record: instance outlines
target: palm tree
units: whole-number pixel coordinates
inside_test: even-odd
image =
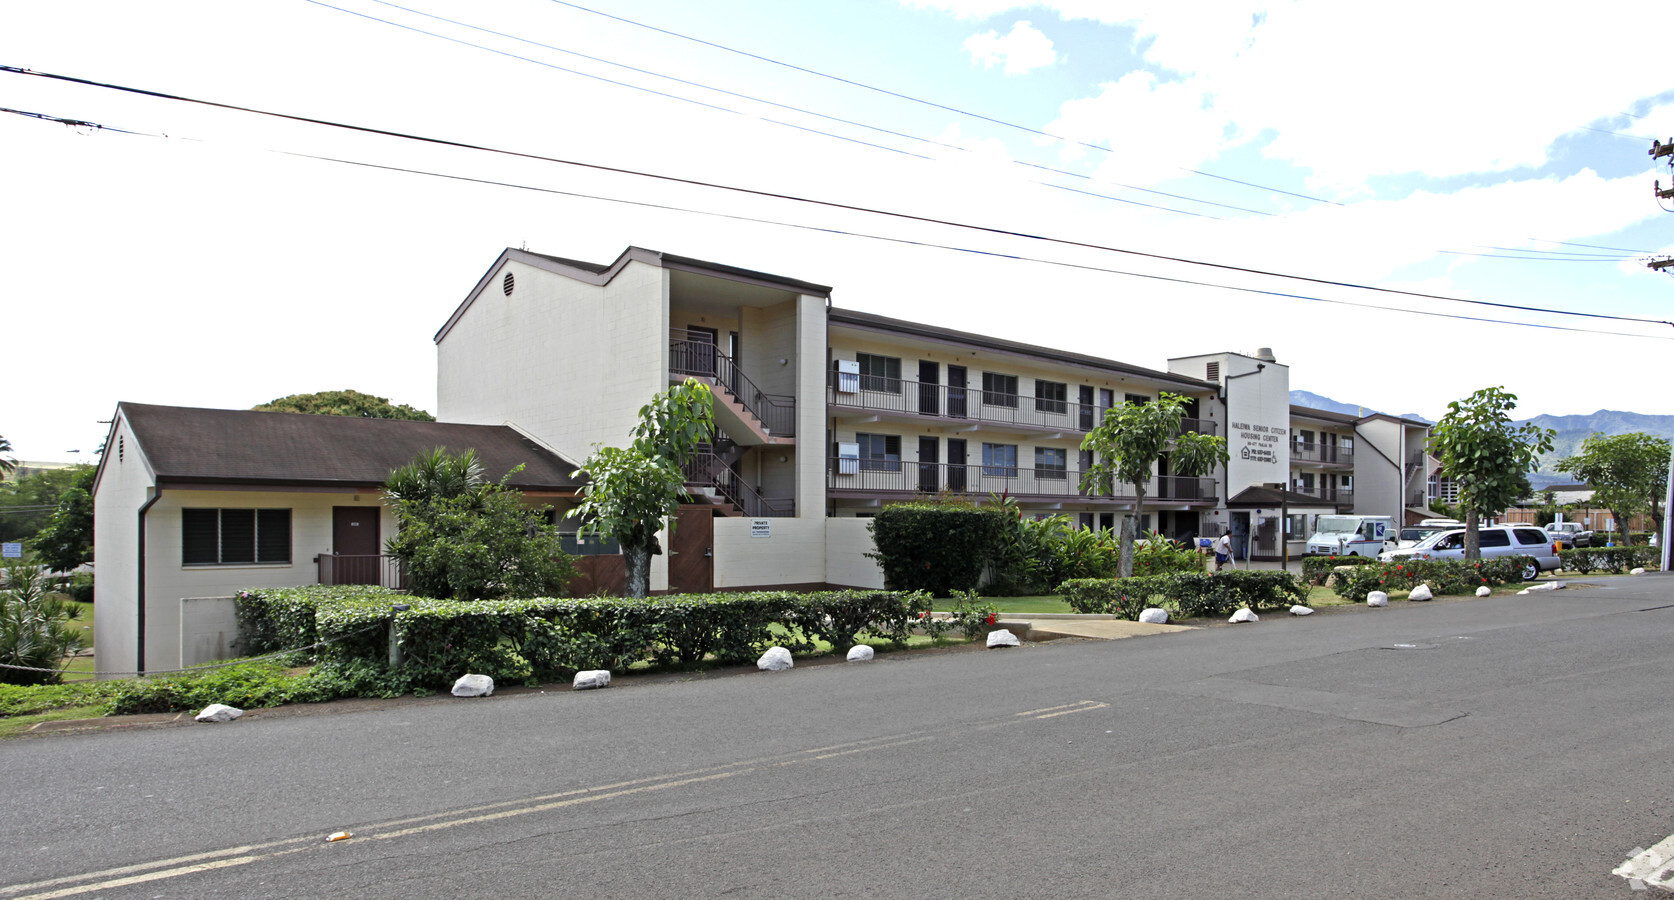
[[[15,469],[17,465],[17,461],[9,456],[0,456],[0,478],[12,473]],[[0,435],[0,454],[9,454],[12,449],[10,441]]]

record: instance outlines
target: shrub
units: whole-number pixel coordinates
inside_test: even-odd
[[[988,626],[994,625],[997,621],[998,611],[996,606],[980,598],[973,592],[965,592],[959,595],[951,610],[951,619],[955,622],[967,639],[974,640],[986,633]]]
[[[1602,546],[1561,550],[1558,554],[1563,568],[1584,575],[1601,570],[1616,574],[1621,574],[1635,567],[1656,568],[1660,565],[1660,555],[1657,548],[1641,545],[1606,547]]]
[[[1354,602],[1363,602],[1372,590],[1409,590],[1420,584],[1428,584],[1435,595],[1467,594],[1484,585],[1495,586],[1523,581],[1522,574],[1524,567],[1535,562],[1531,556],[1506,556],[1475,560],[1410,560],[1361,566],[1338,578],[1334,590],[1339,596]]]
[[[65,591],[71,599],[81,603],[92,603],[94,599],[94,575],[90,572],[80,571],[73,574]]]
[[[1099,579],[1065,582],[1063,596],[1072,609],[1082,613],[1105,613],[1136,621],[1140,612],[1150,606],[1166,606],[1178,618],[1228,615],[1240,608],[1258,609],[1292,605],[1305,599],[1308,590],[1300,580],[1286,572],[1235,570],[1212,575],[1205,573],[1189,573],[1121,579]]]
[[[1355,555],[1336,556],[1306,556],[1302,562],[1304,580],[1311,585],[1323,585],[1339,567],[1348,566],[1374,565],[1378,563],[1377,559]]]
[[[927,591],[937,597],[948,597],[955,591],[968,591],[978,588],[985,566],[1001,554],[1003,536],[1008,525],[1003,510],[956,503],[915,502],[884,506],[869,526],[878,552],[867,554],[880,562],[888,588],[901,591]]]
[[[1133,576],[1140,577],[1181,573],[1204,573],[1206,569],[1206,558],[1189,546],[1166,538],[1161,532],[1153,530],[1140,542],[1136,542],[1133,555]],[[1114,561],[1106,577],[1113,576],[1116,570]]]
[[[6,587],[0,590],[0,664],[18,668],[0,668],[0,682],[24,685],[57,683],[65,656],[83,645],[82,633],[68,624],[80,615],[80,608],[48,592],[49,580],[44,567],[14,559],[5,566]]]

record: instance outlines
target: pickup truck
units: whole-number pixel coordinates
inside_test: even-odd
[[[1545,530],[1550,538],[1555,541],[1562,541],[1565,547],[1587,547],[1591,545],[1592,532],[1584,529],[1583,524],[1576,522],[1556,522],[1546,526]]]

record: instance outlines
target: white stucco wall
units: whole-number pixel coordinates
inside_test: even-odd
[[[238,629],[235,600],[231,597],[181,598],[179,618],[182,623],[178,651],[181,668],[236,656],[234,644],[238,636]]]
[[[827,328],[825,298],[812,295],[800,295],[796,302],[795,330],[797,351],[794,361],[796,373],[797,421],[796,452],[791,458],[796,465],[796,518],[824,519],[825,514],[825,403]]]
[[[868,518],[832,518],[827,520],[825,556],[826,560],[825,582],[836,585],[880,589],[884,587],[883,573],[878,562],[864,555],[876,550],[869,527],[872,520]]]
[[[1289,483],[1290,457],[1290,410],[1288,366],[1228,353],[1222,365],[1226,399],[1226,436],[1230,460],[1227,465],[1227,490],[1230,498],[1251,485]]]
[[[740,517],[714,519],[714,583],[716,590],[730,590],[758,586],[819,583],[825,581],[826,535],[827,520],[823,518],[775,518],[768,520],[771,536],[766,538],[752,538],[752,519]]]
[[[97,670],[104,672],[131,672],[137,669],[138,511],[148,498],[154,482],[141,451],[124,421],[119,415],[107,440],[107,451],[94,495],[95,523],[95,615],[94,637]]]
[[[636,261],[628,263],[610,282],[599,287],[509,259],[438,344],[438,417],[440,421],[497,425],[512,422],[575,463],[587,458],[595,445],[623,445],[637,419],[637,411],[668,384],[668,270]],[[506,270],[513,272],[516,287],[509,298],[500,288]]]

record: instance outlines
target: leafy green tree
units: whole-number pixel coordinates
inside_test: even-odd
[[[0,455],[0,479],[14,471],[17,465],[17,460],[8,455]],[[12,450],[12,446],[7,438],[0,436],[0,454],[9,454]]]
[[[1134,513],[1124,518],[1120,536],[1119,577],[1132,576],[1135,530],[1143,515],[1148,484],[1159,460],[1167,454],[1174,475],[1193,477],[1207,475],[1229,458],[1224,438],[1193,432],[1181,432],[1188,397],[1161,391],[1155,401],[1140,403],[1125,402],[1107,410],[1101,423],[1085,436],[1080,449],[1094,453],[1096,462],[1082,474],[1082,488],[1092,491],[1107,490],[1116,482],[1132,485],[1137,493]]]
[[[1662,503],[1666,495],[1670,457],[1670,441],[1642,432],[1616,435],[1594,434],[1585,439],[1578,453],[1559,462],[1557,469],[1585,482],[1594,489],[1593,502],[1610,510],[1620,525],[1624,545],[1631,543],[1630,517],[1637,512],[1648,512],[1653,520],[1660,546],[1662,526]]]
[[[462,600],[558,596],[575,573],[571,558],[563,552],[558,528],[548,521],[548,507],[530,507],[508,481],[522,466],[507,473],[499,483],[487,482],[474,450],[454,456],[439,448],[390,473],[384,487],[397,519],[398,533],[386,541],[386,552],[402,562],[410,590],[417,596]]]
[[[0,664],[11,668],[0,667],[0,683],[25,685],[58,683],[68,654],[84,645],[82,633],[68,623],[79,616],[80,607],[49,592],[49,579],[45,568],[31,561],[7,560],[4,571],[6,587],[0,591]]]
[[[352,390],[340,390],[305,394],[296,394],[276,399],[251,408],[257,411],[283,412],[367,418],[392,419],[416,421],[434,421],[434,415],[406,404],[394,405],[387,399]]]
[[[595,449],[575,474],[589,479],[581,490],[582,501],[569,515],[581,521],[581,531],[611,535],[620,543],[626,568],[626,590],[629,597],[644,597],[649,591],[650,556],[661,553],[657,535],[666,521],[671,533],[675,523],[669,520],[685,497],[683,465],[713,434],[713,396],[708,386],[691,377],[657,395],[640,411],[629,448],[602,447]]]
[[[56,508],[52,511],[45,525],[32,539],[32,546],[45,564],[52,569],[66,572],[92,559],[94,531],[94,504],[91,492],[97,469],[90,465],[81,465],[74,468],[75,480],[59,495]]]
[[[1479,390],[1466,399],[1450,402],[1447,412],[1431,432],[1431,453],[1441,461],[1441,475],[1457,485],[1459,506],[1465,513],[1465,559],[1480,559],[1478,524],[1481,517],[1495,515],[1531,492],[1528,475],[1538,465],[1540,455],[1550,451],[1555,431],[1528,423],[1515,428],[1508,413],[1516,408],[1516,396],[1497,386]]]
[[[0,541],[12,542],[30,539],[46,526],[64,493],[75,485],[82,476],[84,467],[67,467],[34,470],[20,477],[0,482]]]

